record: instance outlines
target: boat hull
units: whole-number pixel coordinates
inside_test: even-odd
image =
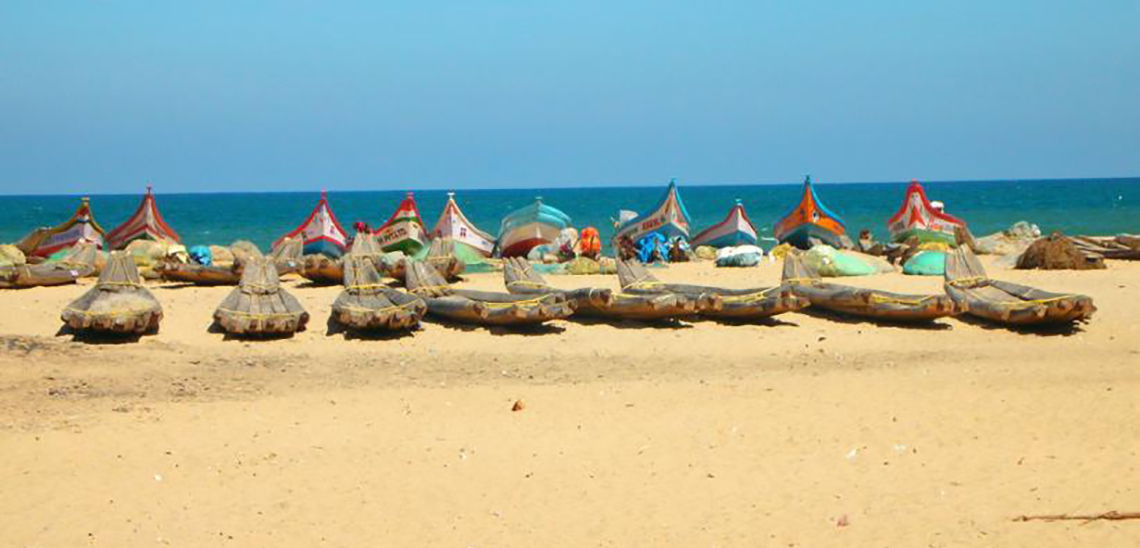
[[[405,221],[390,225],[377,232],[376,237],[377,241],[384,252],[392,252],[399,251],[410,256],[420,251],[424,246],[424,232],[420,225],[412,221]]]
[[[635,242],[652,232],[661,233],[668,241],[680,237],[688,241],[690,232],[690,219],[675,183],[671,181],[665,195],[653,209],[647,214],[636,217],[619,226],[614,237],[615,241],[626,237]]]
[[[941,243],[953,246],[957,243],[953,232],[948,233],[940,231],[917,228],[910,228],[892,234],[892,240],[896,242],[905,242],[914,237],[918,239],[919,243]]]
[[[327,256],[334,259],[339,258],[343,255],[345,250],[342,244],[330,238],[323,237],[304,242],[303,255],[315,255],[319,254]]]
[[[557,240],[561,230],[559,227],[536,221],[512,228],[513,229],[503,237],[501,244],[502,248],[499,254],[503,257],[526,256],[535,246],[550,244]]]
[[[554,243],[564,228],[570,226],[570,218],[562,212],[552,207],[536,201],[536,203],[509,214],[501,223],[498,244],[501,257],[526,256],[535,246]]]
[[[815,239],[833,247],[839,248],[843,247],[842,241],[840,235],[822,226],[810,223],[806,223],[793,228],[777,239],[781,243],[787,243],[795,247],[806,250],[811,248],[812,244],[811,240]]]

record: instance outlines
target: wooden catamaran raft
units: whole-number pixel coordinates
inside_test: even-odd
[[[1053,293],[1013,283],[990,279],[976,256],[964,247],[960,247],[947,256],[945,274],[945,291],[956,303],[973,316],[1000,323],[1014,325],[1057,324],[1089,320],[1096,309],[1092,299],[1086,295]]]
[[[274,263],[280,276],[291,273],[297,273],[301,269],[303,260],[303,241],[299,238],[287,236],[276,242],[271,251],[269,257],[270,261]]]
[[[351,329],[364,330],[399,330],[416,328],[427,309],[427,304],[420,297],[389,287],[382,283],[382,279],[373,262],[372,258],[352,252],[343,259],[344,271],[344,289],[332,304],[332,316],[335,321]]]
[[[675,319],[695,314],[697,310],[696,300],[682,295],[667,294],[632,294],[608,289],[588,288],[561,290],[548,285],[524,258],[516,257],[504,261],[504,279],[509,293],[523,295],[538,295],[561,294],[574,304],[576,315],[622,320],[657,321]]]
[[[920,295],[900,294],[872,289],[859,288],[824,282],[814,270],[804,264],[798,253],[790,253],[785,258],[783,273],[783,284],[791,288],[795,295],[807,299],[812,306],[844,314],[891,322],[921,322],[954,315],[966,310],[964,302],[958,305],[945,295]]]
[[[450,282],[458,280],[460,275],[465,271],[466,265],[455,253],[455,240],[448,238],[438,238],[432,240],[426,253],[421,260],[436,269],[444,279]],[[407,264],[415,259],[408,257],[393,262],[387,265],[386,275],[400,281],[405,281]]]
[[[1118,235],[1114,237],[1074,236],[1068,238],[1081,252],[1097,254],[1108,259],[1131,260],[1140,260],[1140,236]]]
[[[72,331],[129,334],[140,334],[156,330],[163,314],[161,305],[147,289],[142,286],[138,270],[130,255],[125,252],[114,252],[111,256],[95,285],[78,299],[69,304],[60,315],[62,320]]]
[[[696,285],[663,283],[650,274],[643,265],[635,261],[624,261],[618,260],[618,276],[624,291],[636,294],[652,294],[671,293],[685,296],[697,301],[699,314],[710,317],[740,319],[754,319],[768,317],[804,308],[810,304],[807,300],[796,296],[791,288],[784,286],[761,288],[731,289]]]
[[[256,257],[246,264],[240,284],[225,298],[216,310],[214,316],[216,321],[226,332],[237,334],[272,335],[292,334],[304,328],[310,316],[296,298],[280,287],[276,265],[264,257]]]
[[[644,267],[641,263],[635,260],[623,260],[619,258],[617,262],[617,275],[624,292],[635,294],[654,294],[671,293],[694,302],[696,312],[703,313],[721,311],[724,307],[723,299],[713,291],[705,291],[695,286],[689,286],[697,290],[689,291],[671,291],[665,288],[665,284],[655,279]]]
[[[538,324],[568,316],[574,312],[573,303],[561,294],[527,295],[515,295],[491,292],[460,290],[450,287],[434,267],[420,261],[408,260],[407,265],[406,285],[410,292],[424,299],[431,314],[455,321],[491,326],[513,326]]]
[[[316,254],[312,255],[304,255],[299,274],[303,277],[315,284],[322,285],[328,285],[339,284],[343,279],[343,266],[340,259],[335,259],[323,254]]]
[[[96,257],[98,253],[95,243],[79,241],[60,260],[31,265],[27,264],[0,267],[0,288],[24,288],[44,286],[55,286],[75,283],[78,278],[94,275],[96,268]]]

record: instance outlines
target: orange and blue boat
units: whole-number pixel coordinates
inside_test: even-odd
[[[775,224],[774,236],[781,243],[787,243],[802,249],[810,249],[813,239],[837,248],[843,246],[842,238],[846,230],[844,221],[824,205],[817,196],[809,176],[805,179],[802,199],[796,208]]]

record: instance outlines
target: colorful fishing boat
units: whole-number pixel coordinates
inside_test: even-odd
[[[323,255],[335,259],[340,257],[345,253],[348,243],[348,238],[346,233],[328,204],[326,192],[322,191],[319,202],[304,222],[292,231],[280,238],[274,243],[274,248],[286,238],[300,239],[303,243],[302,255]]]
[[[718,248],[745,245],[757,245],[758,239],[756,229],[748,217],[739,198],[724,220],[706,229],[694,237],[690,243],[693,247],[700,246],[709,246]]]
[[[425,246],[425,242],[429,239],[422,221],[412,192],[408,192],[390,218],[375,232],[378,243],[385,252],[401,251],[407,255],[413,255]]]
[[[908,188],[903,204],[897,213],[887,221],[887,225],[892,240],[896,242],[904,242],[913,237],[917,237],[920,242],[939,242],[951,245],[955,244],[955,229],[959,227],[966,228],[965,222],[942,211],[940,204],[929,201],[923,188],[917,180],[912,180]]]
[[[453,192],[449,192],[447,203],[432,231],[432,238],[449,238],[457,242],[463,243],[475,250],[485,257],[490,256],[494,248],[494,237],[479,229],[467,219],[455,201]]]
[[[812,185],[810,177],[806,177],[804,184],[803,196],[796,208],[775,224],[774,236],[781,243],[787,243],[802,249],[810,249],[813,239],[834,247],[843,247],[842,237],[845,233],[845,223],[820,201]]]
[[[104,231],[95,220],[91,211],[88,197],[83,197],[80,201],[80,205],[68,220],[54,227],[36,229],[15,245],[27,256],[33,256],[46,257],[63,250],[69,249],[79,242],[91,242],[102,248],[104,241]]]
[[[534,203],[508,214],[501,223],[497,244],[500,257],[526,256],[535,246],[555,243],[563,229],[571,226],[571,219],[564,212],[543,203],[540,197]]]
[[[648,214],[635,216],[624,220],[618,227],[614,237],[615,242],[627,236],[631,241],[636,242],[645,235],[654,232],[661,233],[667,240],[671,241],[678,236],[688,240],[690,228],[690,219],[679,192],[674,178],[670,183],[664,196],[654,208]]]
[[[159,210],[151,187],[148,185],[146,193],[137,209],[130,218],[107,234],[106,238],[107,248],[114,250],[125,249],[132,241],[139,240],[163,241],[167,242],[180,243],[180,237],[164,220]]]

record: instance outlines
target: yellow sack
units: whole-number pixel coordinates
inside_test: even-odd
[[[785,243],[772,248],[769,253],[772,256],[778,259],[783,260],[789,252],[794,249],[792,245]]]
[[[940,251],[947,252],[952,251],[952,247],[944,242],[927,242],[918,246],[918,249],[922,251]]]

